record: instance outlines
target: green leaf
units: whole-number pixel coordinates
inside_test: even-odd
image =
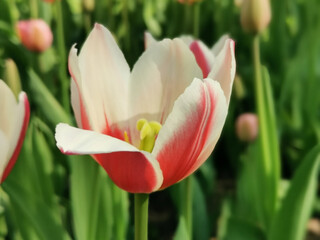
[[[114,186],[113,182],[108,178],[106,173],[94,160],[87,156],[69,156],[71,163],[71,196],[74,230],[76,239],[80,240],[95,239],[99,240],[118,239],[125,239],[127,231],[128,217],[128,197],[127,193]]]
[[[261,74],[261,81],[257,81],[256,87],[258,118],[259,116],[259,136],[258,140],[259,146],[257,154],[255,156],[257,159],[256,164],[257,162],[256,168],[258,176],[260,176],[257,181],[258,187],[263,190],[261,193],[260,209],[258,210],[262,212],[260,221],[262,222],[265,228],[268,228],[275,213],[278,201],[278,193],[280,178],[280,154],[275,112],[271,86],[268,71],[265,67],[262,67]]]
[[[227,199],[224,203],[222,209],[222,213],[219,222],[218,235],[218,239],[225,240],[262,240],[266,239],[263,231],[259,225],[255,222],[249,221],[241,217],[237,217],[234,212],[233,206],[230,200]]]
[[[185,218],[181,215],[180,215],[178,227],[175,234],[173,239],[176,240],[183,240],[190,239],[188,233],[186,225]]]
[[[299,240],[303,239],[306,229],[307,222],[311,214],[316,194],[317,182],[317,178],[319,173],[320,161],[320,145],[316,145],[303,160],[295,174],[290,185],[288,192],[282,203],[280,208],[276,215],[270,230],[269,240]]]
[[[29,70],[28,72],[30,80],[30,87],[32,92],[32,96],[35,101],[48,120],[54,125],[61,122],[68,123],[70,123],[71,120],[62,107],[45,85],[40,79],[38,75],[32,70]]]
[[[44,199],[38,196],[34,196],[29,192],[25,190],[20,180],[11,178],[10,185],[4,184],[4,190],[8,193],[11,202],[13,206],[17,221],[20,224],[19,227],[23,228],[30,233],[28,233],[29,237],[23,236],[23,239],[46,239],[51,240],[62,239],[70,239],[62,225],[58,209],[56,208],[52,208],[53,206],[44,201]],[[37,237],[34,236],[30,237],[31,230],[35,230]]]
[[[209,222],[208,211],[206,205],[205,196],[198,181],[196,177],[193,177],[193,208],[193,215],[192,213],[193,221],[193,238],[191,238],[197,240],[205,239],[209,239],[210,237],[210,231]]]

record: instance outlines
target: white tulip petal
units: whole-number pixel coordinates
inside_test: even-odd
[[[85,42],[78,57],[78,63],[75,61],[69,65],[71,73],[74,77],[80,92],[76,94],[74,85],[72,89],[74,99],[73,104],[77,117],[77,122],[79,122],[79,104],[74,103],[80,98],[76,95],[81,93],[81,98],[92,129],[98,131],[107,131],[110,126],[116,123],[127,119],[128,86],[128,82],[130,74],[130,69],[121,51],[117,45],[111,33],[106,28],[96,23],[95,26]]]

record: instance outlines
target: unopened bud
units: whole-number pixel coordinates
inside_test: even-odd
[[[42,0],[45,2],[52,3],[56,1],[57,0]]]
[[[40,19],[36,19],[32,20],[29,20],[19,21],[17,25],[18,34],[21,41],[24,46],[28,49],[32,51],[40,52],[44,51],[51,46],[53,39],[52,31],[46,22]]]
[[[95,0],[83,0],[83,6],[86,11],[91,12],[94,10],[95,4]]]
[[[243,99],[246,95],[246,90],[241,77],[238,75],[236,75],[234,80],[234,84],[233,89],[234,89],[235,95],[237,98],[238,99]]]
[[[239,116],[236,121],[236,131],[238,138],[242,141],[246,142],[250,142],[254,141],[257,137],[259,129],[258,118],[256,114],[250,113],[244,113]]]
[[[268,25],[271,19],[271,12],[269,0],[243,0],[241,8],[241,23],[244,30],[249,32],[258,33],[262,32]]]
[[[5,67],[4,78],[7,84],[10,88],[14,94],[17,99],[18,97],[18,96],[21,91],[21,82],[19,72],[17,67],[15,63],[12,59],[7,59],[5,62]]]

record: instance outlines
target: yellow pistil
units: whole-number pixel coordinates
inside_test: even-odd
[[[136,126],[138,131],[140,131],[140,144],[139,149],[142,150],[149,152],[152,152],[155,142],[156,137],[158,134],[162,126],[161,125],[159,122],[153,121],[148,122],[146,119],[139,119]]]

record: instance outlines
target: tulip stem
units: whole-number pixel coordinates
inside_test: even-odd
[[[182,183],[182,193],[181,198],[182,212],[182,216],[185,221],[186,225],[187,232],[190,240],[191,238],[192,240],[192,204],[193,200],[192,195],[192,191],[193,181],[192,176],[187,177]]]
[[[55,2],[56,7],[56,11],[57,33],[57,45],[59,56],[59,78],[61,83],[62,103],[63,106],[66,111],[69,112],[69,97],[68,82],[66,66],[66,54],[65,43],[63,25],[63,16],[61,4],[62,4],[60,0]]]
[[[30,15],[32,19],[34,19],[38,18],[38,5],[37,0],[31,0],[29,1],[30,11]]]
[[[135,194],[135,198],[134,196],[135,201],[134,205],[135,211],[135,240],[147,240],[148,238],[148,206],[149,194]]]

